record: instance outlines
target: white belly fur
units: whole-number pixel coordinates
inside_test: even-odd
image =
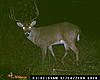
[[[60,41],[54,43],[50,45],[48,46],[50,47],[48,47],[54,57],[54,51],[53,53],[52,47],[53,45],[64,44],[65,51],[66,50],[68,50],[68,46],[66,42],[64,40],[60,40]],[[67,54],[67,51],[64,56],[64,58]]]
[[[61,40],[52,44],[50,45],[55,45],[62,44],[66,44],[64,40]]]

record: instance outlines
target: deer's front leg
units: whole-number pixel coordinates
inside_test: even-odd
[[[42,54],[42,69],[44,66],[45,58],[47,51],[47,47],[43,47],[41,48]]]
[[[52,47],[52,45],[49,45],[48,49],[49,49],[53,57],[54,57],[55,61],[57,61],[57,60],[54,54]]]

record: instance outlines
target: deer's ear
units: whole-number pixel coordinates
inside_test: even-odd
[[[23,27],[23,24],[20,22],[16,22],[16,23],[19,27]]]
[[[36,23],[36,21],[32,21],[32,23],[30,25],[31,27],[35,25]]]

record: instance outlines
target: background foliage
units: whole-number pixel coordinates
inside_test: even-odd
[[[34,8],[32,11],[32,7],[34,7],[33,1],[31,0],[0,0],[0,80],[9,80],[11,79],[7,78],[7,74],[10,72],[12,72],[18,75],[22,75],[41,74],[54,74],[59,75],[63,74],[67,75],[71,74],[73,75],[78,74],[82,75],[93,74],[100,74],[100,48],[99,43],[100,45],[100,39],[99,35],[100,33],[99,29],[100,23],[100,14],[99,10],[100,6],[98,0],[93,1],[89,0],[37,0],[37,4],[40,12],[39,18],[37,19],[37,23],[36,27],[65,21],[70,22],[79,26],[81,30],[81,39],[78,45],[80,50],[80,56],[79,54],[80,62],[79,66],[76,66],[75,61],[75,55],[74,53],[70,51],[64,62],[65,62],[63,66],[60,60],[64,53],[63,45],[54,46],[54,50],[58,60],[60,61],[56,62],[55,62],[52,56],[49,51],[46,57],[45,62],[44,73],[42,73],[41,68],[41,53],[40,48],[36,46],[31,42],[27,39],[23,33],[23,31],[21,28],[17,27],[15,23],[9,19],[9,10],[10,8],[14,8],[16,17],[19,18],[23,16],[25,17],[22,18],[23,22],[25,22],[29,21],[28,16],[28,15],[33,17],[35,16],[34,12]],[[26,16],[23,15],[27,14]],[[54,71],[52,70],[57,69]]]

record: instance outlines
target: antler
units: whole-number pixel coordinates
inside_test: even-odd
[[[17,20],[15,16],[14,9],[10,9],[10,13],[9,18],[14,21],[17,22],[21,21],[19,20]],[[34,5],[36,10],[35,15],[36,13],[36,17],[33,18],[32,21],[38,18],[39,14],[39,12],[38,8],[36,4],[36,0],[34,0]]]
[[[36,8],[36,12],[34,13],[36,13],[36,17],[32,19],[32,21],[38,18],[39,14],[39,12],[38,8],[36,4],[36,0],[34,2],[34,4]]]
[[[16,22],[20,21],[19,20],[18,21],[14,15],[14,10],[12,9],[10,9],[10,13],[9,18],[14,21]]]

